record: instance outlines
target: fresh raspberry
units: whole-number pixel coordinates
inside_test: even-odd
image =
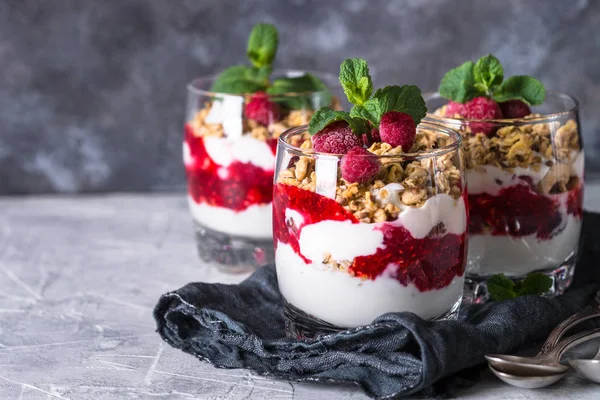
[[[524,102],[520,100],[509,100],[509,101],[498,103],[501,110],[503,117],[509,119],[516,118],[522,118],[530,114],[531,114],[531,110],[529,106]]]
[[[381,140],[395,147],[401,146],[403,151],[408,151],[412,146],[416,137],[416,127],[411,116],[405,113],[394,111],[388,111],[381,117],[379,129]]]
[[[362,147],[356,146],[349,150],[347,154],[341,159],[340,166],[342,176],[347,182],[354,183],[354,182],[359,183],[367,182],[376,177],[380,169],[380,163],[374,155]]]
[[[312,136],[313,150],[320,152],[338,154],[345,154],[353,147],[362,145],[361,139],[356,135],[353,132],[345,121],[338,121],[328,125],[322,130]]]
[[[449,117],[453,117],[457,115],[462,116],[463,116],[464,110],[464,105],[460,103],[452,101],[449,101],[446,107],[445,114],[445,115]]]
[[[463,117],[469,119],[502,119],[502,113],[498,104],[493,100],[486,97],[477,97],[464,104]],[[469,122],[468,125],[473,133],[483,133],[487,135],[494,134],[496,126],[492,123],[480,122]]]
[[[245,105],[244,115],[248,118],[256,121],[265,126],[277,121],[280,119],[280,110],[278,104],[270,101],[267,94],[263,92],[257,92],[251,96],[251,100]]]
[[[500,108],[498,104],[493,100],[486,97],[478,97],[469,101],[463,105],[464,109],[462,115],[464,118],[473,119],[502,119],[502,113]]]

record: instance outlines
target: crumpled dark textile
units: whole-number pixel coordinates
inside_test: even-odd
[[[218,368],[246,368],[261,374],[299,381],[350,382],[357,384],[371,397],[385,398],[415,394],[443,396],[458,386],[474,384],[485,353],[512,353],[523,347],[544,339],[559,322],[581,309],[591,300],[600,282],[600,240],[594,237],[600,222],[600,214],[585,213],[579,260],[574,286],[565,295],[552,299],[532,296],[468,307],[458,321],[427,322],[410,313],[392,313],[381,316],[371,325],[321,337],[316,341],[304,342],[285,337],[282,299],[278,289],[274,265],[261,268],[239,285],[192,283],[161,297],[154,311],[158,332],[170,345],[212,363]]]

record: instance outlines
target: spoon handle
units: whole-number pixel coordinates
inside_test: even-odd
[[[543,345],[541,350],[538,356],[540,357],[548,355],[553,349],[564,334],[570,329],[581,322],[600,316],[600,304],[599,300],[600,296],[600,290],[595,298],[589,306],[566,319],[554,328]]]
[[[554,349],[546,357],[559,364],[560,359],[564,352],[565,352],[572,347],[583,343],[589,340],[600,337],[600,327],[592,330],[584,331],[569,337],[558,343]]]

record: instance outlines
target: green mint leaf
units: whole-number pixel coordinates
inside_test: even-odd
[[[346,59],[341,65],[339,79],[345,93],[349,101],[354,104],[363,105],[369,98],[373,91],[373,86],[371,77],[369,74],[369,69],[366,61],[361,59]]]
[[[307,74],[297,77],[287,78],[289,77],[279,78],[274,80],[271,86],[268,90],[268,93],[276,94],[291,93],[300,93],[327,90],[327,86],[319,79],[315,76],[307,73]]]
[[[468,61],[460,66],[453,69],[446,73],[441,82],[438,91],[442,97],[460,103],[464,103],[474,98],[485,94],[485,91],[482,90],[475,86],[474,69],[475,64],[471,61]]]
[[[389,111],[396,111],[403,112],[410,115],[413,119],[415,125],[418,125],[423,117],[425,117],[427,110],[425,102],[418,87],[413,85],[405,85],[401,86],[389,86],[377,90],[371,99],[367,100],[363,105],[355,105],[350,112],[350,116],[366,119],[373,123],[373,125],[378,126],[383,114]]]
[[[291,78],[286,77],[275,79],[267,90],[267,93],[274,95],[283,95],[280,97],[274,97],[271,99],[290,109],[312,109],[324,106],[328,106],[332,104],[332,96],[326,85],[320,79],[313,75],[306,73],[305,75]],[[295,94],[291,96],[284,96],[287,94]]]
[[[488,279],[486,283],[488,291],[492,299],[498,301],[506,300],[518,297],[514,290],[514,285],[513,281],[508,278],[503,274],[497,274]]]
[[[321,107],[313,115],[309,124],[308,129],[309,134],[313,135],[320,131],[330,124],[337,121],[346,121],[354,133],[360,136],[368,131],[368,127],[365,121],[361,119],[352,117],[346,112],[333,110],[327,107]]]
[[[483,91],[490,95],[494,87],[495,87],[501,84],[504,78],[504,73],[503,68],[499,60],[494,55],[487,55],[479,59],[475,65],[473,70],[474,78],[476,85],[475,85],[479,90],[483,89]]]
[[[546,95],[546,91],[542,83],[538,80],[529,76],[512,76],[504,81],[493,93],[493,99],[498,102],[502,102],[516,99],[521,100],[530,105],[539,105],[543,103]]]
[[[268,75],[267,70],[240,65],[231,67],[222,72],[213,83],[210,91],[224,93],[237,94],[252,93],[261,90],[265,90],[268,84]]]
[[[378,100],[371,99],[361,105],[354,105],[350,111],[350,117],[357,118],[370,121],[374,126],[378,126],[380,118],[383,114],[381,111],[381,106]]]
[[[250,74],[256,77],[254,78],[263,82],[267,85],[269,84],[269,78],[272,72],[272,66],[268,65],[268,66],[259,67],[255,67],[251,68],[251,70]]]
[[[538,272],[530,273],[521,281],[522,282],[521,286],[517,292],[517,296],[528,295],[542,295],[546,293],[552,287],[553,281],[550,277]]]
[[[276,28],[274,25],[261,23],[254,26],[249,38],[247,48],[247,56],[251,62],[256,67],[261,67],[268,66],[272,64],[276,54],[278,46],[278,33]]]

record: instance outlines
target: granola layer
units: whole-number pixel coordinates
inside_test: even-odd
[[[462,178],[459,167],[458,151],[451,151],[442,155],[414,160],[414,157],[403,157],[402,147],[393,147],[387,143],[375,142],[367,150],[377,157],[381,164],[380,171],[373,181],[365,183],[350,183],[343,179],[338,172],[335,200],[361,222],[368,223],[391,221],[397,218],[403,206],[422,207],[429,198],[442,193],[449,195],[455,199],[460,198],[462,193]],[[298,187],[312,192],[316,191],[317,178],[315,170],[315,157],[301,156],[291,162],[287,169],[281,170],[277,182]],[[420,131],[409,153],[423,152],[445,147],[449,138],[429,131]],[[312,149],[312,144],[309,138],[299,146],[304,149]],[[400,184],[393,192],[387,188],[388,184]]]
[[[536,122],[532,120],[544,117],[539,114],[531,114],[523,119],[521,123],[513,125],[502,125],[496,132],[489,136],[484,133],[473,133],[471,127],[466,122],[461,125],[460,131],[464,138],[463,147],[467,169],[477,170],[479,167],[488,165],[497,167],[509,173],[514,173],[516,168],[530,169],[535,172],[540,172],[544,167],[548,168],[547,172],[534,189],[539,194],[554,194],[563,193],[578,185],[580,177],[573,175],[571,166],[581,151],[577,122],[573,118],[566,121]],[[436,116],[445,117],[446,105],[434,112]]]
[[[243,135],[248,135],[254,138],[262,141],[266,141],[272,138],[277,138],[286,130],[290,128],[306,124],[307,125],[315,111],[306,109],[300,110],[291,110],[283,111],[280,120],[267,126],[265,126],[254,120],[242,117],[242,123]],[[222,124],[216,124],[208,123],[206,120],[212,108],[212,102],[206,102],[205,107],[198,111],[189,123],[196,137],[208,136],[215,137],[227,137]]]

